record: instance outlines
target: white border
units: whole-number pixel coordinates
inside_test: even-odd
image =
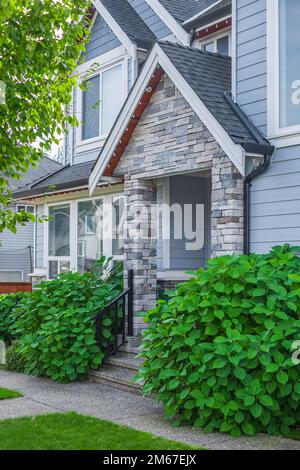
[[[267,0],[267,117],[267,131],[268,137],[276,147],[285,147],[300,144],[300,124],[296,126],[292,126],[285,128],[280,128],[279,122],[280,114],[280,102],[279,71],[279,7],[278,0]]]
[[[104,171],[115,149],[116,142],[120,141],[129,121],[133,114],[140,99],[144,93],[148,83],[157,66],[160,65],[199,117],[241,174],[243,177],[245,174],[245,152],[242,146],[235,144],[231,138],[216,119],[209,111],[199,97],[186,81],[163,51],[158,43],[156,43],[133,88],[108,138],[96,163],[89,180],[89,186],[90,196],[94,193],[98,182]]]
[[[237,63],[237,5],[236,0],[232,0],[232,15],[231,38],[231,46],[232,68],[232,96],[235,102],[236,102],[237,85],[237,69],[236,71]]]
[[[161,4],[158,0],[145,0],[148,4],[157,15],[168,27],[181,43],[186,46],[190,46],[190,39],[191,37],[174,18]]]

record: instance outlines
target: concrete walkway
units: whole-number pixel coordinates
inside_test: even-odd
[[[126,425],[139,430],[149,432],[159,436],[195,445],[204,448],[215,450],[300,450],[300,442],[284,438],[277,438],[264,435],[234,439],[227,435],[218,433],[206,434],[189,427],[173,428],[163,419],[161,406],[150,398],[142,397],[125,391],[121,391],[101,384],[95,384],[87,382],[63,385],[52,382],[48,380],[0,370],[0,387],[8,388],[20,391],[25,397],[16,399],[0,401],[0,420],[24,416],[31,416],[52,413],[73,411],[81,414],[88,415],[112,421],[116,423]]]

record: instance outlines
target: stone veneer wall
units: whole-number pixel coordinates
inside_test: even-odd
[[[168,77],[164,76],[145,111],[113,175],[118,176],[125,175],[126,214],[130,214],[131,209],[138,202],[144,202],[149,205],[155,201],[155,180],[159,177],[204,170],[211,172],[212,184],[212,211],[211,244],[212,257],[228,253],[241,253],[243,248],[243,179],[205,126]],[[135,272],[134,308],[136,312],[148,310],[155,305],[157,292],[156,244],[151,240],[133,240],[129,238],[125,241],[125,270],[133,268]],[[142,318],[136,318],[135,333],[137,333],[145,326],[142,322]],[[133,222],[131,214],[127,218],[127,225]]]

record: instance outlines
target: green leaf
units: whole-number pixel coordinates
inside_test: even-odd
[[[257,418],[262,414],[263,410],[261,406],[257,403],[253,404],[250,408],[250,411],[252,415],[256,418]]]
[[[278,373],[277,371],[276,377],[279,383],[285,385],[288,381],[288,376],[286,372],[282,370],[281,369]]]
[[[236,378],[237,378],[242,381],[245,379],[246,375],[246,374],[245,370],[239,367],[238,367],[234,369],[233,372]]]
[[[262,405],[268,407],[272,407],[273,405],[273,400],[270,396],[266,395],[263,395],[259,397],[259,400]]]
[[[255,433],[253,426],[248,422],[244,422],[243,424],[242,422],[242,429],[244,433],[250,436],[253,436]]]
[[[213,368],[215,369],[219,369],[223,368],[226,364],[227,363],[226,359],[220,358],[216,359],[213,363]]]

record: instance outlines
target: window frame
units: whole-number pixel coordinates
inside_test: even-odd
[[[34,215],[35,210],[35,206],[31,204],[21,204],[21,203],[16,205],[16,212],[19,213],[21,212],[20,207],[24,207],[25,208],[25,212],[29,212],[33,214]],[[31,208],[32,210],[33,211],[28,211],[28,208]]]
[[[204,46],[210,44],[210,43],[214,43],[214,53],[217,53],[217,41],[225,37],[228,37],[228,49],[229,47],[228,53],[228,57],[231,57],[232,53],[232,35],[230,30],[226,30],[228,31],[221,32],[218,34],[214,34],[210,36],[204,40],[199,41],[199,48],[204,51]]]
[[[76,129],[76,143],[75,145],[77,153],[96,149],[103,144],[109,133],[101,133],[102,117],[101,107],[102,77],[103,73],[113,68],[121,65],[121,73],[122,79],[121,83],[122,91],[122,105],[124,102],[128,93],[128,86],[129,66],[128,62],[130,59],[128,55],[124,53],[123,47],[119,47],[99,57],[98,60],[93,59],[79,66],[78,69],[79,78],[77,87],[75,91],[76,95],[74,108],[74,113],[79,122],[79,124]],[[82,124],[83,114],[83,95],[84,91],[81,88],[82,83],[99,75],[100,75],[100,79],[99,84],[100,88],[99,125],[99,136],[87,139],[83,139],[83,128]]]
[[[46,266],[47,278],[49,280],[49,261],[57,261],[70,262],[70,271],[75,272],[79,271],[78,270],[78,204],[82,202],[98,200],[102,200],[104,205],[110,208],[107,215],[107,223],[110,235],[110,238],[103,238],[103,254],[107,257],[111,257],[115,260],[121,261],[124,259],[124,255],[113,255],[112,252],[113,218],[112,209],[112,202],[115,197],[125,197],[123,191],[118,191],[115,193],[103,194],[92,198],[88,197],[84,197],[79,199],[61,201],[59,202],[47,203],[45,211],[47,217],[49,217],[49,211],[50,207],[56,207],[70,205],[70,257],[62,256],[49,256],[48,246],[49,248],[49,223],[45,224],[46,228],[44,250],[44,258]]]
[[[280,44],[279,31],[279,0],[267,0],[267,137],[272,140],[276,147],[282,147],[300,144],[300,122],[299,125],[284,127],[280,127],[280,88],[279,84],[280,78],[280,65],[279,48]]]

